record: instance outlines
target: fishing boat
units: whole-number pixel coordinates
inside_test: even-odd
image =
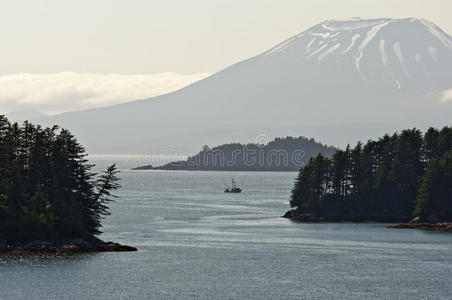
[[[233,178],[231,181],[231,187],[226,188],[224,192],[227,193],[241,193],[242,189],[238,187],[237,183],[236,182]]]

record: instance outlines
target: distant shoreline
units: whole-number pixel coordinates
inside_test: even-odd
[[[284,172],[297,171],[308,162],[309,159],[321,154],[331,158],[338,149],[318,142],[311,138],[301,137],[292,137],[276,138],[272,141],[268,141],[268,137],[262,135],[262,139],[248,144],[234,143],[224,144],[211,148],[205,144],[198,154],[188,157],[184,160],[173,161],[169,163],[155,167],[152,165],[139,166],[132,169],[135,170],[197,170],[201,171],[205,170],[214,171],[279,171]]]
[[[210,169],[202,168],[204,169],[199,168],[195,169],[183,168],[167,168],[163,167],[143,166],[139,166],[141,167],[137,167],[130,169],[132,170],[145,171],[155,170],[153,171],[209,171],[230,172],[297,172],[300,170],[298,169],[289,169],[285,170],[277,169],[268,169],[270,170],[262,169],[226,169],[222,168],[216,169]]]

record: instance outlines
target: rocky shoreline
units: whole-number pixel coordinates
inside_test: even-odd
[[[137,248],[134,247],[111,242],[105,242],[97,238],[91,238],[89,239],[78,239],[56,240],[38,240],[26,242],[11,242],[13,241],[0,240],[0,254],[23,254],[46,253],[66,254],[71,253],[107,252],[128,252],[137,251]]]
[[[389,223],[400,222],[400,219],[397,219],[379,216],[355,216],[357,215],[349,216],[318,216],[310,214],[303,213],[299,213],[293,210],[289,210],[283,217],[294,221],[307,222],[374,222]],[[452,222],[438,222],[434,220],[422,220],[418,217],[406,223],[402,223],[390,225],[386,226],[386,228],[401,229],[409,229],[430,230],[434,230],[446,232],[452,232]]]
[[[429,230],[433,230],[447,232],[452,232],[452,223],[450,222],[445,222],[441,223],[403,223],[394,225],[390,225],[386,227],[388,228],[399,229],[410,229]]]
[[[319,216],[307,213],[299,213],[293,210],[287,212],[281,217],[287,218],[294,221],[307,222],[383,222],[390,223],[401,222],[400,218],[393,218],[385,216],[369,215],[327,215]]]

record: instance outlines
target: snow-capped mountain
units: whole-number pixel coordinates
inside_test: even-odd
[[[90,152],[113,153],[135,153],[148,150],[150,145],[161,149],[165,145],[173,145],[171,149],[180,151],[198,149],[201,144],[214,144],[235,141],[251,141],[256,134],[277,135],[302,135],[315,137],[324,142],[338,145],[374,137],[403,128],[451,125],[452,103],[441,93],[452,87],[452,38],[435,25],[425,20],[417,19],[380,19],[366,20],[355,18],[347,20],[330,20],[319,24],[259,55],[241,62],[178,91],[165,95],[106,108],[68,113],[46,119],[47,124],[57,123],[72,130],[87,147]]]
[[[290,65],[295,60],[316,72],[325,72],[329,69],[331,73],[322,74],[328,79],[337,82],[337,72],[341,73],[345,83],[350,83],[364,87],[394,93],[396,89],[411,93],[447,88],[450,84],[450,68],[452,61],[452,39],[437,26],[429,21],[414,18],[398,20],[387,19],[364,20],[357,18],[342,21],[330,20],[321,23],[267,51],[261,59],[270,58],[278,63],[283,63],[288,60]],[[352,83],[351,78],[357,80]]]

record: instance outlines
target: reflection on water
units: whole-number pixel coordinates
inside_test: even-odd
[[[0,258],[0,298],[11,299],[113,298],[194,299],[255,299],[393,298],[397,299],[418,298],[447,299],[452,293],[452,235],[446,233],[387,229],[381,224],[327,223],[295,223],[280,217],[288,208],[287,200],[296,173],[123,171],[121,175],[123,188],[119,192],[120,197],[112,206],[112,214],[106,221],[102,238],[136,246],[140,251],[131,253],[103,253],[78,255],[4,256]],[[223,194],[223,183],[232,177],[236,178],[244,190],[242,194]]]
[[[77,263],[81,260],[90,260],[94,258],[97,253],[91,254],[55,254],[41,253],[32,255],[26,254],[2,254],[0,257],[0,266],[4,265],[9,267],[13,265],[26,265],[30,267],[45,267],[54,265],[59,264],[68,264]]]

